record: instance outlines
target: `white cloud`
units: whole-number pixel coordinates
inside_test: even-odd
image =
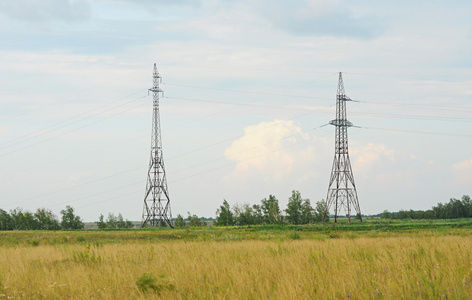
[[[472,168],[472,159],[468,160],[466,160],[452,165],[453,170],[458,171],[471,170]]]
[[[466,160],[453,164],[451,168],[452,169],[453,177],[453,181],[456,185],[463,186],[470,188],[470,183],[472,180],[472,159],[468,159],[470,160]]]
[[[234,172],[239,176],[247,176],[256,173],[267,180],[275,180],[279,181],[290,174],[293,170],[296,164],[302,164],[313,159],[314,154],[314,150],[312,146],[289,148],[299,143],[310,140],[309,135],[302,130],[300,126],[296,125],[293,121],[276,120],[269,122],[262,122],[257,125],[248,126],[244,130],[245,133],[243,137],[233,142],[231,146],[225,151],[225,156],[229,159],[238,163]]]
[[[382,144],[369,143],[361,148],[355,148],[351,149],[352,156],[356,157],[355,161],[353,161],[353,169],[361,174],[367,174],[375,164],[387,160],[393,160],[394,158],[395,151]]]

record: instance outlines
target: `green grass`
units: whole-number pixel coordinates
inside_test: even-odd
[[[350,223],[342,219],[337,223],[333,223],[302,225],[263,225],[245,226],[211,227],[181,228],[177,229],[163,228],[130,229],[124,230],[103,230],[45,231],[0,231],[0,246],[12,246],[25,245],[36,246],[41,245],[92,244],[109,244],[129,242],[163,242],[171,240],[206,241],[266,240],[307,239],[320,240],[343,237],[351,238],[408,235],[426,235],[430,236],[453,235],[472,236],[472,219],[436,220],[384,220],[377,218],[371,218],[360,222],[356,220]]]

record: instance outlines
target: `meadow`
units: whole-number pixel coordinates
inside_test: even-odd
[[[262,226],[244,227],[106,231],[18,231],[0,232],[0,299],[152,299],[159,298],[182,299],[337,299],[345,298],[362,299],[465,299],[472,298],[472,228],[468,219],[449,221],[368,221],[363,223],[296,226]]]

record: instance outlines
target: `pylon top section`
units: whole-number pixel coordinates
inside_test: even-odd
[[[346,113],[346,107],[345,102],[348,101],[352,101],[350,98],[345,95],[344,85],[343,84],[342,74],[343,73],[339,72],[339,76],[337,93],[336,100],[337,100],[336,107],[336,119],[332,120],[329,122],[331,125],[343,127],[350,127],[354,125],[351,122],[347,120]]]
[[[337,95],[344,95],[345,97],[345,92],[343,82],[342,76],[342,72],[339,72],[338,86]]]
[[[159,85],[162,81],[162,76],[161,78],[157,69],[156,63],[154,63],[153,80],[153,87],[149,89],[150,92],[157,93],[163,93],[163,92],[159,87]],[[154,95],[157,96],[159,95]]]

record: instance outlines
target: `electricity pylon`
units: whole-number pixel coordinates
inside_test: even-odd
[[[153,110],[152,129],[151,152],[147,178],[141,227],[151,226],[149,227],[163,226],[167,225],[172,228],[170,203],[163,157],[159,110],[159,94],[163,92],[159,87],[161,80],[155,63],[154,62],[153,81],[153,87],[149,91],[153,93]]]
[[[354,125],[346,118],[346,101],[353,101],[345,95],[344,87],[342,78],[342,74],[340,71],[336,100],[336,118],[329,123],[335,126],[335,153],[325,205],[326,212],[325,215],[329,217],[329,210],[333,204],[335,210],[334,217],[336,223],[342,208],[347,215],[349,222],[351,221],[351,211],[353,207],[362,222],[362,218],[355,184],[348,152],[348,133],[347,128]]]

